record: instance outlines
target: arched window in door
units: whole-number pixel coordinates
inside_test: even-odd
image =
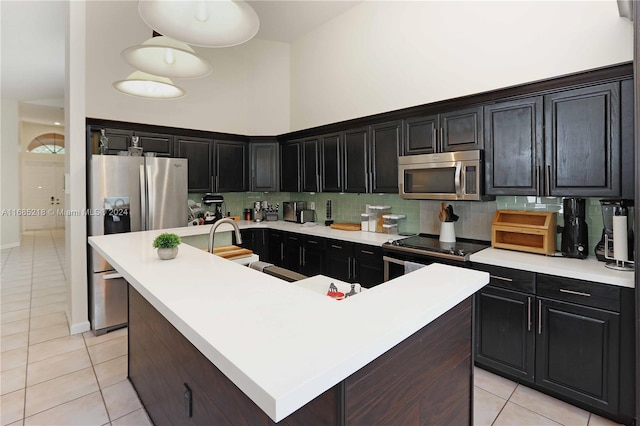
[[[64,140],[64,135],[56,133],[47,133],[36,137],[28,144],[27,151],[32,153],[49,154],[59,154],[64,155],[65,151]]]

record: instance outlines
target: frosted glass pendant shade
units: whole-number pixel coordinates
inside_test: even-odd
[[[185,91],[181,88],[174,85],[172,81],[168,78],[149,74],[141,71],[135,71],[125,79],[114,82],[113,87],[117,90],[126,94],[145,98],[164,99],[173,99],[181,97],[185,95]]]
[[[186,44],[165,36],[157,36],[145,41],[142,45],[132,46],[122,51],[121,54],[125,61],[135,68],[144,72],[159,76],[179,78],[194,78],[203,77],[211,73],[212,67],[210,63],[202,57],[196,54],[192,48]]]
[[[243,43],[254,37],[259,28],[259,19],[253,8],[246,2],[239,0],[179,1],[163,0],[140,0],[138,4],[138,10],[141,17],[146,24],[159,33],[191,45],[206,47],[228,47]]]

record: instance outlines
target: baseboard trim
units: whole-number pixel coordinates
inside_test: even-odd
[[[73,324],[70,325],[70,335],[73,335],[82,333],[90,330],[91,326],[89,321],[84,321],[79,323]]]
[[[9,249],[13,248],[18,247],[20,246],[20,242],[15,242],[13,243],[5,244],[0,246],[0,249],[5,250],[5,249]]]

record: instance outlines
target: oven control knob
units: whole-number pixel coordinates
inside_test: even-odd
[[[460,256],[465,256],[465,253],[463,249],[459,249],[457,253]]]
[[[450,248],[449,250],[449,254],[454,255],[455,255],[455,251],[454,248]]]
[[[391,239],[388,239],[387,242],[387,244],[393,245],[397,245],[397,242]]]

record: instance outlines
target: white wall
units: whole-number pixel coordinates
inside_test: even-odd
[[[20,209],[19,184],[20,180],[19,173],[19,151],[20,147],[19,132],[18,101],[2,99],[1,108],[0,127],[1,131],[0,138],[0,150],[1,154],[0,167],[0,209]],[[2,214],[0,224],[0,249],[20,246],[20,219],[18,215]]]
[[[120,52],[128,47],[139,44],[152,37],[152,31],[139,17],[136,1],[91,1],[86,3],[87,39],[86,66],[87,116],[97,118],[251,135],[267,135],[288,132],[289,126],[289,44],[254,39],[247,43],[235,47],[219,49],[195,48],[196,52],[210,59],[213,65],[213,73],[201,79],[174,79],[174,83],[188,91],[185,97],[173,100],[151,100],[124,95],[112,88],[112,82],[126,78],[134,70],[122,59]]]
[[[505,87],[632,60],[633,26],[629,20],[619,17],[615,0],[599,1],[373,1],[360,4],[294,42],[291,48],[291,128],[296,130],[353,118]]]

